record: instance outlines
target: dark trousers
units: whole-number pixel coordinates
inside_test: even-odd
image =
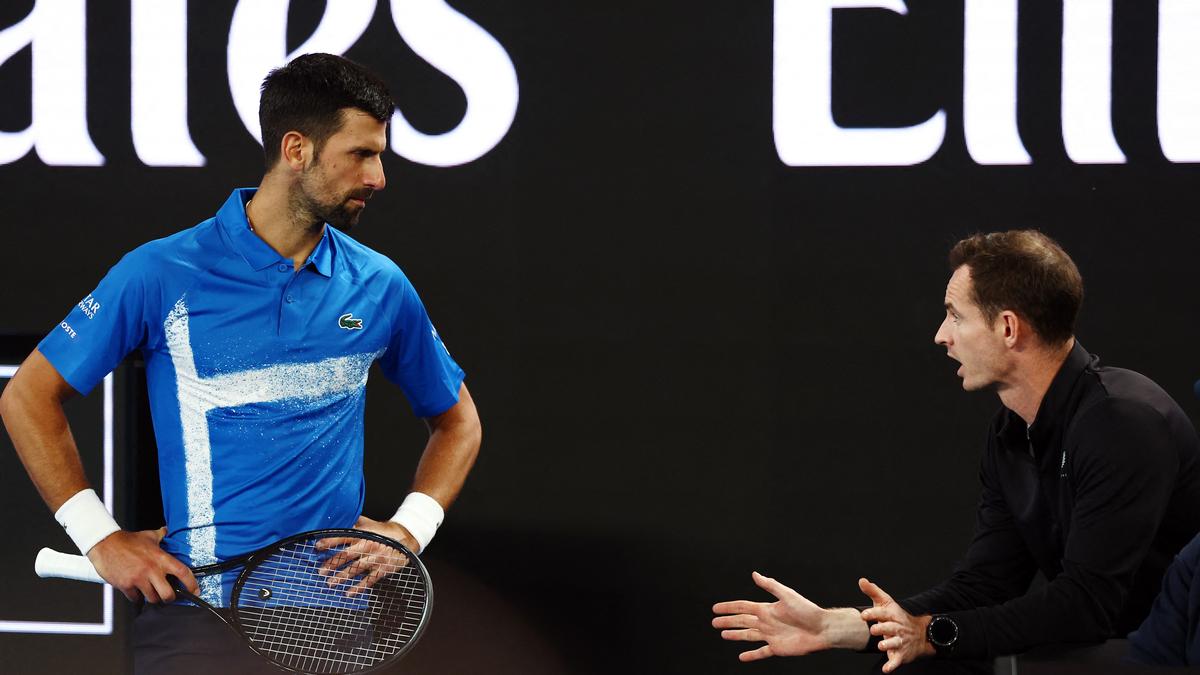
[[[199,607],[179,605],[145,605],[133,624],[133,658],[135,675],[279,675],[283,672],[265,659],[255,654],[235,632],[207,610]]]

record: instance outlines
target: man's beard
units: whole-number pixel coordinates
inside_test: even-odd
[[[328,201],[321,201],[308,187],[310,183],[317,181],[301,180],[291,196],[293,214],[301,214],[316,228],[325,222],[342,232],[349,232],[357,223],[364,207],[352,208],[349,203],[351,199],[359,199],[366,202],[374,192],[365,188]],[[319,175],[320,169],[309,169]]]
[[[353,211],[349,209],[348,201],[345,200],[337,204],[329,206],[324,206],[321,211],[316,213],[322,220],[342,232],[350,232],[356,224],[361,214],[361,209]]]

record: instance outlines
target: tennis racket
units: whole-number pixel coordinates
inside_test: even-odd
[[[315,674],[372,672],[402,657],[417,642],[429,620],[432,608],[432,586],[425,568],[416,555],[392,539],[361,530],[327,529],[294,535],[243,557],[192,569],[197,579],[241,569],[232,588],[227,614],[185,590],[176,578],[168,577],[177,593],[217,615],[256,653],[286,671]],[[105,583],[85,556],[71,555],[44,548],[36,555],[35,570],[40,577],[56,577]]]

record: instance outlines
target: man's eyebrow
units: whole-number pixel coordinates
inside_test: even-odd
[[[953,303],[949,301],[945,301],[944,306],[946,309],[956,313],[958,313],[957,308],[953,304]]]

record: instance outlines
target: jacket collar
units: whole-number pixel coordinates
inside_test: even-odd
[[[1069,421],[1079,378],[1084,372],[1097,366],[1099,359],[1088,353],[1076,339],[1074,346],[1058,370],[1040,404],[1033,424],[1026,427],[1023,419],[1010,409],[1003,409],[1003,421],[997,432],[997,436],[1006,441],[1006,445],[1024,448],[1028,439],[1037,451],[1064,431],[1063,426]]]

